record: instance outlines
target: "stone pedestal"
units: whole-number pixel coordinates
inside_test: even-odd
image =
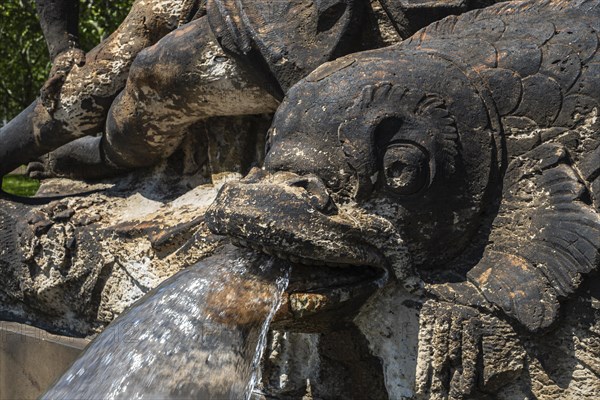
[[[35,399],[45,391],[54,380],[58,378],[79,355],[88,342],[88,340],[50,334],[43,330],[19,323],[0,322],[0,399]]]

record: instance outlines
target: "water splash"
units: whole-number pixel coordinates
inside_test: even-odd
[[[227,247],[217,254],[177,274],[144,297],[105,329],[88,347],[84,353],[42,398],[47,399],[70,399],[75,398],[98,399],[190,398],[209,399],[249,399],[258,379],[257,369],[265,346],[269,325],[282,300],[282,294],[287,286],[289,272],[287,266],[275,265],[272,260],[248,251]]]
[[[287,269],[281,277],[277,279],[276,283],[277,291],[277,296],[270,311],[261,328],[254,356],[252,362],[252,373],[246,391],[246,400],[250,400],[252,396],[259,379],[259,375],[260,361],[267,345],[267,338],[270,325],[277,311],[281,305],[283,298],[283,294],[288,286],[289,282],[290,269]]]

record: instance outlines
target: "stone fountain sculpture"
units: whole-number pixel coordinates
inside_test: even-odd
[[[591,82],[596,80],[598,2],[549,1],[503,4],[439,21],[397,46],[351,55],[323,65],[288,91],[269,132],[264,168],[256,169],[240,182],[225,185],[206,216],[212,231],[233,237],[235,242],[291,261],[297,269],[320,270],[317,280],[308,279],[288,290],[288,322],[280,321],[283,328],[312,329],[324,317],[329,324],[391,280],[401,282],[407,292],[422,296],[415,393],[431,398],[495,395],[505,398],[550,396],[592,398],[600,393],[598,325],[594,283],[587,287],[588,274],[595,274],[600,262],[600,222],[599,205],[600,141],[597,118],[600,98]],[[569,348],[561,344],[552,356],[554,369],[568,369],[565,359],[578,364],[568,384],[556,382],[556,390],[544,387],[543,373],[550,374],[543,349],[552,340],[576,342]],[[568,302],[585,295],[590,306],[575,313]],[[388,392],[396,399],[406,392],[389,388],[397,383],[388,375]],[[557,327],[570,320],[570,334]]]
[[[239,244],[292,262],[294,271],[285,301],[277,317],[263,371],[263,393],[274,398],[340,398],[543,398],[596,398],[600,392],[600,313],[597,270],[600,263],[600,141],[597,118],[600,96],[597,86],[599,1],[548,1],[509,2],[438,21],[395,46],[353,54],[325,63],[297,83],[288,89],[268,131],[264,168],[255,168],[242,181],[225,183],[205,217],[199,217],[196,207],[215,196],[197,188],[164,206],[170,181],[131,176],[126,184],[161,201],[127,197],[118,210],[107,209],[108,195],[97,192],[84,198],[110,223],[101,228],[76,197],[27,211],[27,217],[12,223],[22,206],[3,214],[3,238],[14,251],[2,259],[10,274],[2,296],[13,299],[6,311],[18,314],[14,299],[21,299],[21,315],[36,315],[41,323],[54,324],[52,314],[65,316],[74,298],[85,295],[90,306],[77,312],[109,310],[105,322],[112,318],[115,303],[108,300],[116,287],[129,279],[141,292],[161,279],[147,268],[152,262],[167,265],[163,275],[213,251],[225,238],[208,234],[207,227]],[[63,318],[63,330],[90,330],[90,322]],[[237,122],[238,132],[260,132],[261,120]],[[127,249],[106,264],[107,250],[124,242]],[[61,285],[39,286],[42,275],[56,276]],[[97,253],[98,265],[83,264],[79,256]],[[249,43],[228,33],[222,36],[223,43]],[[120,215],[135,207],[139,213],[125,222]],[[235,133],[222,136],[230,143],[244,142]],[[121,180],[111,193],[126,193]],[[225,149],[213,132],[208,141]],[[287,69],[270,71],[287,78]],[[205,155],[216,172],[220,166]],[[165,168],[178,169],[173,159]],[[189,176],[185,184],[199,183]]]
[[[422,5],[417,2],[365,2],[361,1],[242,3],[227,1],[155,0],[135,2],[130,13],[116,32],[85,56],[68,44],[49,41],[50,49],[67,48],[52,52],[55,65],[39,99],[0,131],[0,172],[5,173],[65,142],[69,143],[28,164],[31,177],[96,178],[123,174],[135,167],[159,164],[155,170],[143,170],[96,185],[79,181],[54,179],[45,183],[37,196],[50,198],[27,200],[39,207],[31,207],[7,201],[1,215],[5,245],[12,250],[1,255],[7,283],[3,292],[5,312],[19,318],[36,320],[50,329],[84,335],[101,328],[141,295],[173,273],[211,253],[221,240],[209,234],[201,216],[216,194],[220,182],[247,173],[251,166],[262,164],[265,136],[272,116],[242,114],[274,111],[285,90],[320,64],[347,52],[379,47],[401,40],[400,32],[408,32],[449,13],[456,13],[488,3],[462,2]],[[87,194],[52,202],[54,195]],[[294,33],[300,25],[311,26],[310,32]],[[411,12],[421,15],[419,19],[398,17]],[[53,31],[52,37],[70,37]],[[412,20],[413,27],[401,25]]]

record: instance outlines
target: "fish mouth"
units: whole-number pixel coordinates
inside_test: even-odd
[[[313,175],[300,176],[289,172],[280,172],[273,174],[263,171],[259,171],[238,182],[231,182],[223,186],[214,202],[205,214],[205,221],[213,233],[228,236],[235,245],[250,248],[276,258],[276,262],[292,265],[289,286],[285,293],[279,312],[275,316],[274,325],[290,330],[322,332],[328,326],[344,323],[351,320],[368,298],[386,284],[390,276],[398,279],[396,255],[388,250],[391,246],[402,245],[395,229],[389,221],[364,211],[354,204],[338,204],[334,207],[328,207],[333,201],[321,179]]]
[[[390,274],[387,267],[380,264],[365,264],[359,260],[348,260],[343,257],[333,261],[302,255],[289,253],[285,251],[241,238],[232,237],[231,242],[238,247],[247,248],[272,256],[279,262],[288,264],[291,268],[288,286],[284,294],[281,305],[273,320],[273,328],[306,332],[322,332],[343,325],[354,317],[362,304],[373,294],[388,283]]]

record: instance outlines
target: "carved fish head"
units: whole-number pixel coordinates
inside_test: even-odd
[[[275,117],[268,138],[264,168],[253,170],[243,181],[225,185],[207,215],[208,224],[214,232],[231,236],[239,243],[307,267],[296,288],[293,282],[290,291],[314,296],[296,296],[303,305],[316,302],[315,310],[369,295],[391,276],[410,283],[414,268],[433,268],[456,256],[468,243],[476,227],[475,221],[484,210],[483,204],[489,179],[496,167],[496,153],[488,115],[483,101],[462,73],[444,61],[420,55],[375,51],[347,57],[321,67],[290,90]]]

